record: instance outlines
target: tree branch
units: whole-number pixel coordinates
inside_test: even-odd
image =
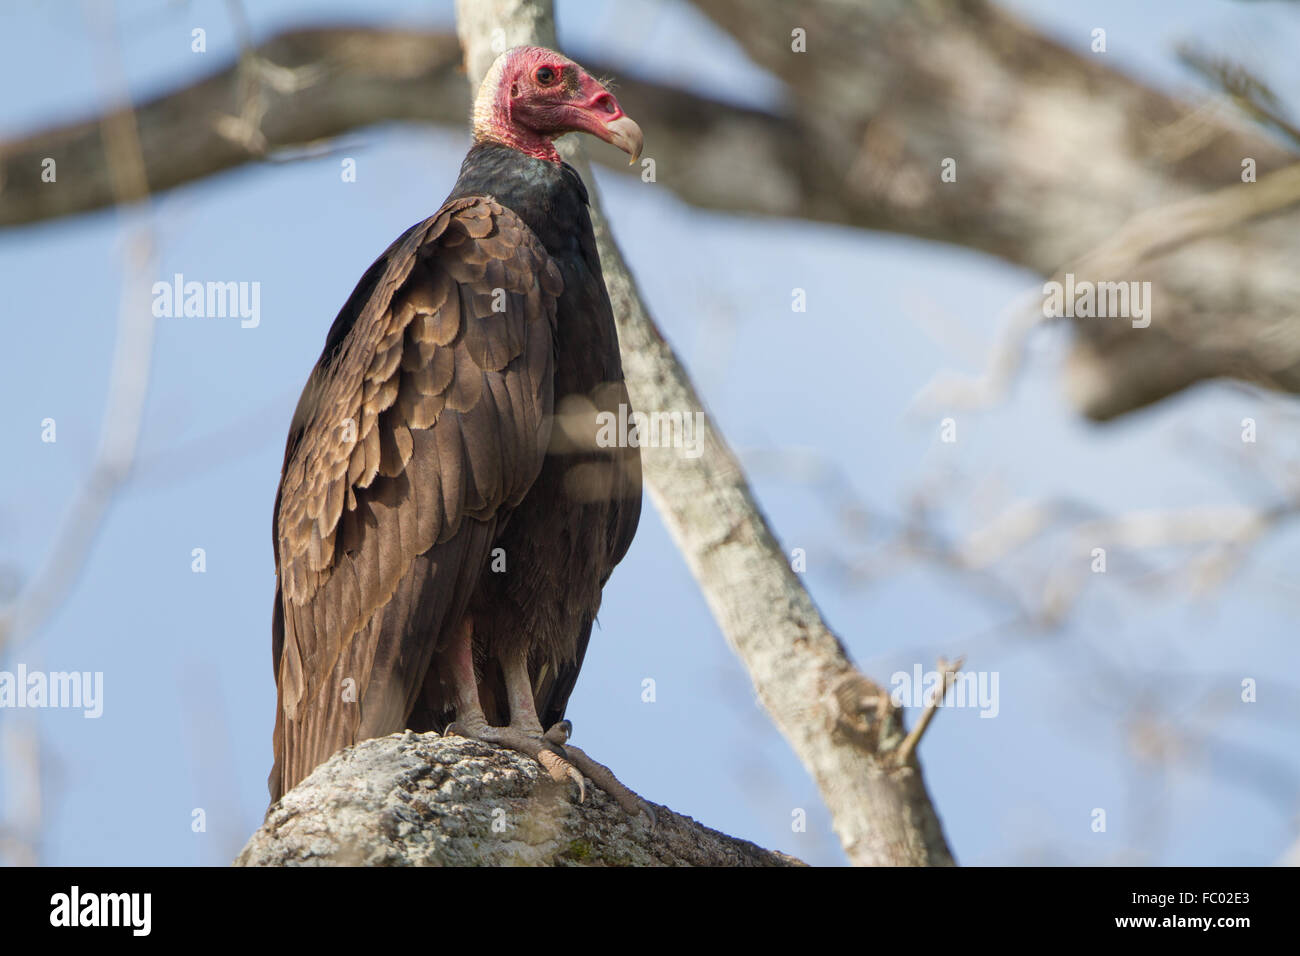
[[[584,803],[577,803],[576,789],[555,783],[532,758],[474,740],[409,732],[365,741],[336,753],[269,810],[266,819],[234,862],[238,866],[366,865],[395,866],[537,865],[798,866],[798,860],[725,835],[658,806],[656,826],[630,816],[605,792],[589,787]]]
[[[249,50],[236,62],[202,80],[138,105],[135,114],[149,187],[159,192],[253,162],[274,161],[354,130],[386,122],[416,122],[464,128],[470,102],[458,39],[448,34],[340,27],[287,31]],[[791,162],[797,149],[791,125],[778,117],[630,77],[604,64],[587,64],[598,74],[620,74],[619,99],[655,132],[657,155],[676,172],[674,188],[689,202],[732,210],[753,210],[752,190],[740,188],[726,167],[710,160],[746,142],[776,165],[755,174],[781,179],[779,165]],[[52,128],[0,146],[0,227],[20,225],[105,208],[115,202],[101,127],[108,117]],[[40,181],[45,158],[56,160],[57,183]]]
[[[1250,196],[1272,174],[1295,162],[1297,155],[1229,112],[1186,104],[1115,70],[1107,53],[1075,53],[985,0],[940,3],[808,1],[794,8],[777,0],[692,0],[692,4],[738,41],[752,60],[786,82],[808,175],[823,187],[801,198],[802,215],[971,246],[1049,276],[1107,241],[1137,214],[1229,187]],[[1300,392],[1300,280],[1293,265],[1300,257],[1300,232],[1289,200],[1253,212],[1273,219],[1224,222],[1212,234],[1139,264],[1122,279],[1152,282],[1155,307],[1151,327],[1134,329],[1124,321],[1077,318],[1066,391],[1083,414],[1103,420],[1140,408],[1205,379],[1226,375],[1287,392]],[[1254,160],[1260,183],[1243,183],[1243,161]],[[943,160],[955,160],[956,182],[940,180]],[[792,30],[806,32],[806,53],[792,51]]]

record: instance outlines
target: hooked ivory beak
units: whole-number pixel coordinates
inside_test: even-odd
[[[600,137],[630,155],[629,165],[633,164],[641,155],[643,144],[643,134],[638,124],[628,117],[624,115],[603,124],[607,135]]]

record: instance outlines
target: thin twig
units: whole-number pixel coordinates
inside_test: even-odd
[[[897,766],[904,766],[910,762],[918,745],[938,710],[957,675],[964,663],[964,658],[959,658],[951,664],[941,657],[937,663],[937,668],[943,677],[943,682],[926,706],[916,724],[894,751],[894,761]]]

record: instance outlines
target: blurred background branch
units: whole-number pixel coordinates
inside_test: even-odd
[[[686,201],[705,208],[793,217],[903,233],[976,248],[1047,276],[1111,239],[1138,211],[1167,207],[1229,185],[1264,193],[1264,176],[1296,161],[1293,150],[1264,131],[1180,101],[1059,44],[992,4],[862,4],[809,0],[793,18],[809,33],[816,56],[791,53],[792,12],[775,0],[694,0],[696,6],[785,84],[788,106],[776,113],[747,109],[629,76],[608,63],[590,66],[620,75],[619,97],[654,135],[662,182]],[[469,97],[454,36],[357,28],[290,30],[247,51],[236,65],[139,107],[144,164],[153,190],[163,190],[243,164],[293,154],[354,129],[392,120],[462,125]],[[1225,222],[1219,235],[1166,250],[1140,264],[1140,275],[1158,288],[1157,320],[1145,330],[1080,318],[1067,371],[1070,395],[1083,414],[1104,420],[1135,410],[1207,378],[1228,376],[1289,392],[1300,392],[1300,334],[1279,324],[1300,300],[1300,233],[1289,220],[1249,229]],[[14,225],[91,210],[112,201],[95,120],[39,132],[0,146],[0,225]],[[1292,130],[1266,86],[1208,56],[1184,53],[1188,61],[1216,79],[1245,110],[1273,130]],[[45,155],[72,170],[66,190],[32,188]],[[1270,214],[1293,203],[1282,199],[1256,205],[1250,216]],[[955,158],[957,182],[940,182],[940,163]],[[1259,184],[1241,183],[1246,158],[1258,168]],[[1214,280],[1227,265],[1238,278],[1228,291]],[[250,75],[256,75],[255,124],[250,125]]]

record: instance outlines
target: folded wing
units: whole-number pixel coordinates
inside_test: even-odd
[[[533,233],[508,209],[482,197],[455,200],[401,237],[368,271],[336,320],[299,403],[290,433],[273,522],[278,586],[272,632],[278,702],[271,790],[274,801],[331,754],[354,741],[402,730],[434,656],[461,617],[489,555],[498,528],[531,487],[541,468],[552,428],[555,304],[563,286],[559,271]]]

